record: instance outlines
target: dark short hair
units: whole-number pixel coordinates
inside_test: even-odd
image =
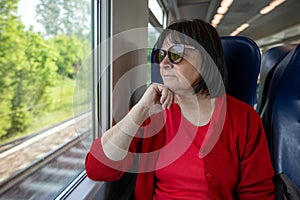
[[[223,95],[225,91],[226,87],[227,77],[227,73],[225,65],[224,56],[221,40],[219,35],[217,31],[213,26],[206,22],[200,19],[194,19],[192,20],[186,20],[177,22],[170,25],[162,32],[157,41],[155,45],[154,49],[158,49],[162,47],[164,41],[167,37],[174,43],[181,43],[189,45],[194,45],[199,51],[199,47],[207,52],[216,67],[205,67],[199,71],[201,71],[202,80],[198,84],[194,86],[193,85],[195,93],[201,92],[203,94],[208,94],[211,98]],[[219,73],[215,73],[217,69]],[[197,43],[195,46],[195,42]]]

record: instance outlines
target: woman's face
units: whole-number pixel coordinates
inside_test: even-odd
[[[185,46],[184,54],[182,61],[177,64],[173,64],[168,58],[168,56],[164,57],[160,64],[160,73],[162,77],[165,86],[166,86],[175,93],[184,93],[188,91],[191,92],[194,90],[191,88],[201,81],[201,76],[198,70],[200,65],[200,57],[201,59],[200,53],[196,49],[188,48],[188,46]],[[161,49],[167,51],[174,45],[167,37],[163,44]]]

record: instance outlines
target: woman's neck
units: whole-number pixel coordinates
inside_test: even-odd
[[[211,99],[209,96],[202,94],[199,93],[195,95],[186,95],[182,96],[180,95],[176,95],[175,100],[177,102],[181,109],[182,115],[195,126],[201,126],[205,125],[209,122],[215,107],[215,99]]]

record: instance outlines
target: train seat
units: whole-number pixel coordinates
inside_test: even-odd
[[[300,169],[300,78],[299,80],[300,72],[300,43],[279,63],[274,72],[270,84],[267,102],[266,109],[262,116],[267,138],[269,145],[272,163],[276,174],[283,172],[300,188],[300,177],[299,173]]]
[[[228,73],[227,94],[228,94],[245,102],[252,106],[253,106],[256,100],[256,95],[257,81],[258,75],[260,68],[260,64],[261,58],[259,49],[255,42],[245,37],[239,36],[222,36],[221,39],[224,51],[225,61],[227,68]],[[162,79],[160,75],[159,68],[152,66],[152,71],[151,76],[152,82],[162,83]]]
[[[227,68],[228,77],[227,90],[227,94],[237,98],[247,103],[252,106],[254,106],[256,99],[257,78],[260,70],[260,66],[261,58],[259,49],[255,42],[248,38],[240,36],[225,36],[221,38],[224,51],[225,60]]]
[[[275,69],[278,65],[281,60],[293,49],[295,48],[295,45],[289,44],[285,45],[283,45],[274,47],[266,51],[263,55],[261,60],[260,77],[260,82],[258,88],[258,94],[257,105],[256,109],[259,114],[261,114],[263,110],[266,101],[270,83],[273,73]]]

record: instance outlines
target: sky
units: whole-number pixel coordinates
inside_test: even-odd
[[[43,32],[43,28],[42,25],[38,24],[35,18],[36,13],[35,10],[36,5],[39,3],[39,0],[20,0],[18,6],[18,15],[20,15],[22,21],[26,28],[27,30],[32,24],[34,32]]]

